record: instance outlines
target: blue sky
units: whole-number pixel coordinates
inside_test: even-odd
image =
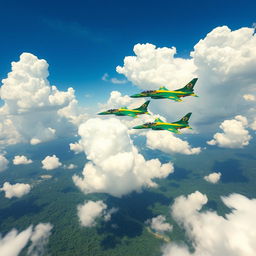
[[[61,90],[71,86],[75,88],[79,99],[83,99],[85,94],[90,94],[97,97],[97,101],[106,100],[110,91],[118,88],[122,93],[133,88],[129,85],[116,85],[100,80],[104,73],[120,78],[123,78],[115,72],[115,66],[123,64],[123,57],[133,55],[132,48],[137,43],[152,43],[159,47],[165,46],[169,47],[173,46],[177,47],[178,56],[187,57],[195,44],[216,26],[227,25],[232,29],[237,29],[244,26],[250,27],[255,21],[255,1],[249,1],[143,1],[76,1],[1,1],[0,32],[1,37],[0,66],[0,78],[5,78],[10,69],[10,62],[18,60],[19,55],[23,52],[30,52],[41,58],[46,59],[49,64],[50,75],[49,79],[51,84],[56,84]],[[94,95],[94,89],[101,89],[102,94]],[[86,99],[91,102],[94,99]]]

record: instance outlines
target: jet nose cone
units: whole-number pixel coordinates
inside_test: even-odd
[[[102,112],[98,113],[98,115],[106,115],[110,113],[107,112]]]
[[[133,129],[143,129],[144,128],[143,125],[137,125],[139,126],[134,126]]]

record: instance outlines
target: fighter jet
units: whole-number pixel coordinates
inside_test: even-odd
[[[198,97],[195,93],[194,95],[194,90],[193,88],[195,85],[198,79],[199,78],[193,78],[185,87],[172,91],[171,91],[165,87],[164,86],[159,88],[158,90],[152,90],[144,91],[138,94],[131,95],[130,97],[134,98],[143,97],[150,97],[154,99],[161,99],[165,98],[173,100],[178,102],[183,101],[179,98],[190,96],[193,96]]]
[[[153,130],[166,130],[177,134],[181,134],[182,133],[178,130],[180,129],[187,128],[192,129],[189,125],[188,121],[192,113],[187,113],[183,118],[178,121],[172,123],[168,123],[163,121],[159,118],[155,119],[155,121],[153,122],[145,123],[145,124],[133,127],[135,129],[141,129],[150,128]]]
[[[129,109],[126,107],[125,107],[118,109],[111,109],[104,112],[98,113],[100,115],[105,115],[114,114],[118,116],[126,116],[137,117],[137,115],[145,114],[149,114],[147,108],[150,102],[151,101],[146,101],[145,103],[138,108],[133,109]]]

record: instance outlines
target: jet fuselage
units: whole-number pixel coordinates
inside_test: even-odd
[[[133,127],[135,129],[143,129],[162,130],[166,130],[175,133],[180,134],[180,129],[187,128],[192,129],[189,125],[188,121],[192,113],[191,112],[187,114],[178,121],[170,123],[165,122],[160,119],[161,118],[156,118],[154,122],[144,123],[144,124]]]
[[[182,101],[178,98],[190,96],[197,96],[193,93],[195,92],[177,91],[176,91],[158,90],[152,90],[148,91],[144,91],[138,94],[135,94],[129,97],[135,98],[144,97],[150,97],[154,99],[161,99],[166,98],[173,99],[177,101]]]
[[[138,115],[145,114],[149,114],[147,113],[149,112],[145,111],[130,109],[121,108],[119,109],[111,109],[104,112],[99,113],[99,115],[108,115],[113,114],[119,116],[134,116],[134,117]]]
[[[132,128],[137,129],[144,129],[151,128],[153,130],[168,130],[170,128],[180,129],[185,128],[191,128],[187,125],[189,124],[180,124],[173,122],[175,123],[159,122],[154,122],[150,123],[146,123],[142,125],[139,125]]]

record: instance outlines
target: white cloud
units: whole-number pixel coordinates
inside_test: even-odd
[[[215,184],[218,183],[221,177],[221,173],[219,172],[214,172],[208,175],[209,176],[204,176],[204,179],[208,182]]]
[[[29,250],[28,255],[33,256],[42,256],[44,252],[44,248],[48,240],[52,226],[48,223],[42,224],[44,223],[40,223],[35,227],[34,231],[32,226],[29,227],[23,231],[19,232],[15,229],[12,230],[3,237],[2,238],[0,234],[0,255],[7,256],[18,256],[19,254],[22,250],[29,242],[31,239],[32,244],[30,245]],[[34,249],[30,252],[30,248]],[[40,242],[41,244],[38,243]]]
[[[125,79],[120,79],[113,77],[115,78],[111,78],[110,81],[114,84],[123,84],[127,83],[127,80]]]
[[[112,91],[110,94],[110,96],[106,104],[99,104],[100,109],[104,110],[114,108],[118,108],[130,105],[132,102],[133,101],[132,98],[127,95],[122,96],[122,94],[118,91]]]
[[[69,144],[70,148],[70,150],[74,151],[76,155],[77,154],[83,152],[83,149],[82,144],[81,146],[79,142],[75,142],[77,143],[71,143]]]
[[[190,155],[193,154],[198,154],[202,151],[200,147],[194,148],[191,147],[188,142],[176,137],[168,131],[150,131],[146,133],[147,142],[146,142],[148,147],[152,149],[158,149],[166,153],[170,154],[177,153]]]
[[[101,217],[105,214],[105,210],[107,209],[107,205],[102,202],[104,201],[95,201],[97,202],[91,201],[87,201],[82,205],[78,205],[77,210],[78,208],[78,215],[81,225],[85,227],[92,227],[96,225],[96,218],[100,218]]]
[[[243,98],[247,101],[255,101],[256,99],[254,95],[250,94],[247,94],[243,95]]]
[[[33,162],[31,159],[27,159],[27,157],[23,155],[19,156],[21,155],[16,155],[13,160],[13,164],[16,165],[25,164],[29,164]]]
[[[14,229],[8,233],[2,238],[1,236],[0,238],[0,255],[9,256],[17,256],[26,245],[28,242],[30,238],[32,231],[32,227],[30,227],[25,230],[19,233],[18,232],[18,231]]]
[[[195,250],[195,253],[190,253],[187,247],[171,243],[164,250],[164,256],[178,255],[181,256],[217,256],[221,255],[232,256],[255,256],[256,246],[255,242],[256,236],[255,230],[256,226],[255,218],[256,204],[256,199],[249,199],[244,196],[237,194],[232,194],[226,197],[222,197],[222,200],[225,205],[231,209],[231,212],[227,214],[223,217],[212,211],[201,211],[202,207],[206,204],[208,200],[206,196],[197,191],[187,196],[188,197],[182,196],[176,198],[172,208],[172,215],[177,222],[184,228]]]
[[[41,161],[42,165],[43,165],[42,168],[48,170],[52,170],[57,168],[61,166],[62,164],[59,160],[59,158],[55,156],[57,155],[54,155],[50,156],[46,156],[44,160]]]
[[[69,170],[77,168],[77,165],[70,163],[72,164],[66,165],[64,165],[65,170],[66,169],[70,169]]]
[[[148,43],[146,44],[136,44],[133,49],[136,56],[125,57],[123,67],[119,66],[116,69],[117,72],[126,76],[129,81],[143,89],[154,89],[160,86],[165,85],[170,86],[180,81],[180,77],[184,76],[183,80],[185,81],[191,78],[191,73],[193,74],[195,72],[196,68],[193,62],[193,60],[189,60],[180,58],[174,58],[176,51],[176,47],[169,48],[165,47],[161,48],[156,48],[156,46]]]
[[[32,145],[36,145],[42,142],[42,141],[36,138],[32,138],[30,141],[31,146]]]
[[[194,46],[194,50],[190,53],[191,58],[175,58],[176,49],[167,47],[159,48],[151,44],[138,44],[134,46],[134,50],[135,56],[129,56],[124,58],[124,65],[116,68],[117,72],[126,76],[128,80],[142,89],[156,89],[163,85],[170,89],[177,89],[182,87],[194,77],[198,77],[199,79],[195,87],[195,91],[199,96],[199,98],[189,97],[184,99],[184,102],[177,103],[169,100],[154,100],[154,105],[157,105],[159,111],[168,119],[173,117],[173,113],[180,115],[193,110],[193,121],[199,129],[204,130],[203,125],[208,124],[213,124],[224,117],[229,118],[238,112],[243,113],[248,110],[248,105],[241,96],[255,88],[256,74],[256,36],[253,35],[254,29],[250,28],[243,28],[233,31],[226,26],[222,26],[214,29],[209,33]]]
[[[150,224],[151,229],[157,232],[161,233],[169,231],[171,231],[173,227],[168,223],[166,221],[166,217],[162,215],[159,215],[155,217],[150,220],[146,221]]]
[[[102,119],[96,118],[94,119],[90,119],[79,127],[79,135],[81,136],[80,145],[82,145],[86,156],[89,162],[85,164],[83,172],[81,177],[74,175],[73,180],[80,189],[86,193],[90,193],[99,192],[108,193],[114,196],[120,197],[133,191],[139,191],[143,187],[153,187],[157,184],[151,180],[154,178],[163,178],[167,176],[173,171],[173,167],[171,163],[165,164],[161,164],[158,159],[154,159],[146,161],[142,155],[138,153],[137,149],[133,144],[129,136],[127,127],[121,123],[118,119]]]
[[[19,198],[29,193],[31,189],[31,186],[28,184],[21,183],[17,183],[13,185],[12,186],[9,182],[5,182],[2,188],[0,188],[0,191],[4,191],[5,193],[5,197],[8,198],[17,197]]]
[[[241,148],[249,144],[251,137],[249,134],[248,130],[245,129],[248,125],[248,123],[246,117],[239,115],[233,119],[229,120],[225,120],[225,121],[221,123],[220,127],[223,131],[223,133],[216,133],[213,137],[213,139],[207,142],[210,145],[217,145],[221,147],[230,148]]]
[[[123,84],[127,83],[127,80],[125,79],[120,79],[113,77],[114,78],[110,78],[108,73],[104,73],[103,77],[102,75],[102,80],[105,81],[109,81],[114,84]]]
[[[43,179],[50,179],[54,176],[50,175],[41,175],[40,177]]]
[[[116,213],[119,209],[114,207],[114,208],[109,209],[109,210],[104,212],[104,216],[102,217],[104,217],[104,221],[107,222],[111,220],[112,214]]]
[[[45,246],[47,245],[49,238],[51,234],[51,231],[53,227],[50,223],[44,223],[46,224],[40,223],[35,227],[34,231],[31,236],[31,239],[30,237],[32,244],[29,246],[28,251],[28,255],[31,256],[41,256],[45,255]]]
[[[1,172],[7,169],[8,168],[8,164],[9,162],[5,157],[5,156],[0,154],[0,172]]]
[[[75,97],[73,88],[70,88],[66,91],[59,91],[56,86],[50,86],[48,79],[48,65],[46,61],[38,58],[32,54],[28,53],[24,53],[20,55],[20,60],[16,62],[12,62],[12,71],[8,73],[8,77],[2,80],[2,85],[0,91],[1,98],[5,103],[0,109],[1,116],[0,121],[0,144],[4,145],[9,144],[13,144],[21,142],[29,142],[34,145],[52,139],[58,134],[66,133],[71,127],[66,120],[75,123],[74,119],[79,118],[78,113],[73,114],[77,109]]]

